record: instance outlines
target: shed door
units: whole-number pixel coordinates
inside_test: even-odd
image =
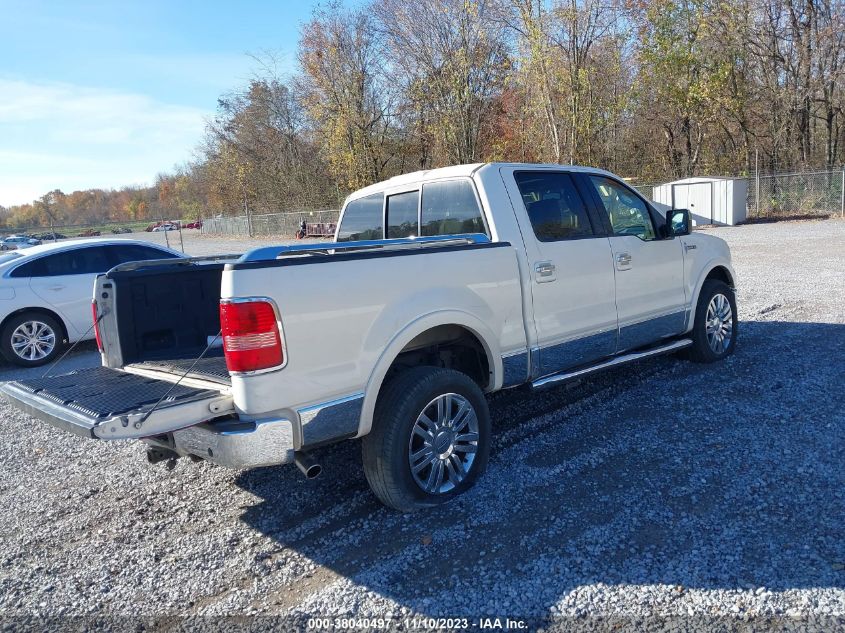
[[[696,224],[710,224],[714,223],[713,210],[713,199],[712,192],[713,184],[709,182],[701,182],[697,183],[682,183],[673,185],[674,199],[674,208],[681,209],[689,209],[692,218]]]

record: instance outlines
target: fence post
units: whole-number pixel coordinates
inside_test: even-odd
[[[842,170],[841,193],[840,209],[840,213],[841,217],[845,217],[845,165],[843,165]]]
[[[760,216],[760,183],[759,166],[758,162],[759,158],[759,150],[755,148],[755,200],[756,212],[755,214],[758,219]]]

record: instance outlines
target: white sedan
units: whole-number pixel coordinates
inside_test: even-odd
[[[8,361],[21,366],[35,366],[49,363],[57,356],[63,344],[93,338],[91,302],[94,282],[97,276],[123,262],[184,257],[179,252],[142,241],[122,239],[81,239],[41,245],[0,254],[0,353]]]

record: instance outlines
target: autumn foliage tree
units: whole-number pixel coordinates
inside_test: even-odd
[[[451,164],[495,160],[590,164],[630,176],[655,180],[689,175],[750,173],[756,161],[768,171],[839,168],[845,160],[845,3],[841,0],[413,0],[373,0],[348,6],[334,0],[318,8],[301,28],[296,71],[281,74],[271,55],[258,58],[255,76],[245,85],[221,96],[195,160],[157,178],[153,186],[65,193],[55,190],[30,204],[0,210],[0,223],[8,228],[63,223],[102,222],[336,208],[349,191],[403,172]]]

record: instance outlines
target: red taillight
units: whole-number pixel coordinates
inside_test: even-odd
[[[101,337],[99,327],[98,313],[96,300],[92,300],[92,313],[94,332],[97,346],[99,351],[102,352],[103,350],[103,346]]]
[[[284,357],[276,314],[273,305],[267,301],[256,300],[236,302],[220,302],[220,318],[224,352],[228,369],[233,372],[249,372],[281,366],[284,362]]]

